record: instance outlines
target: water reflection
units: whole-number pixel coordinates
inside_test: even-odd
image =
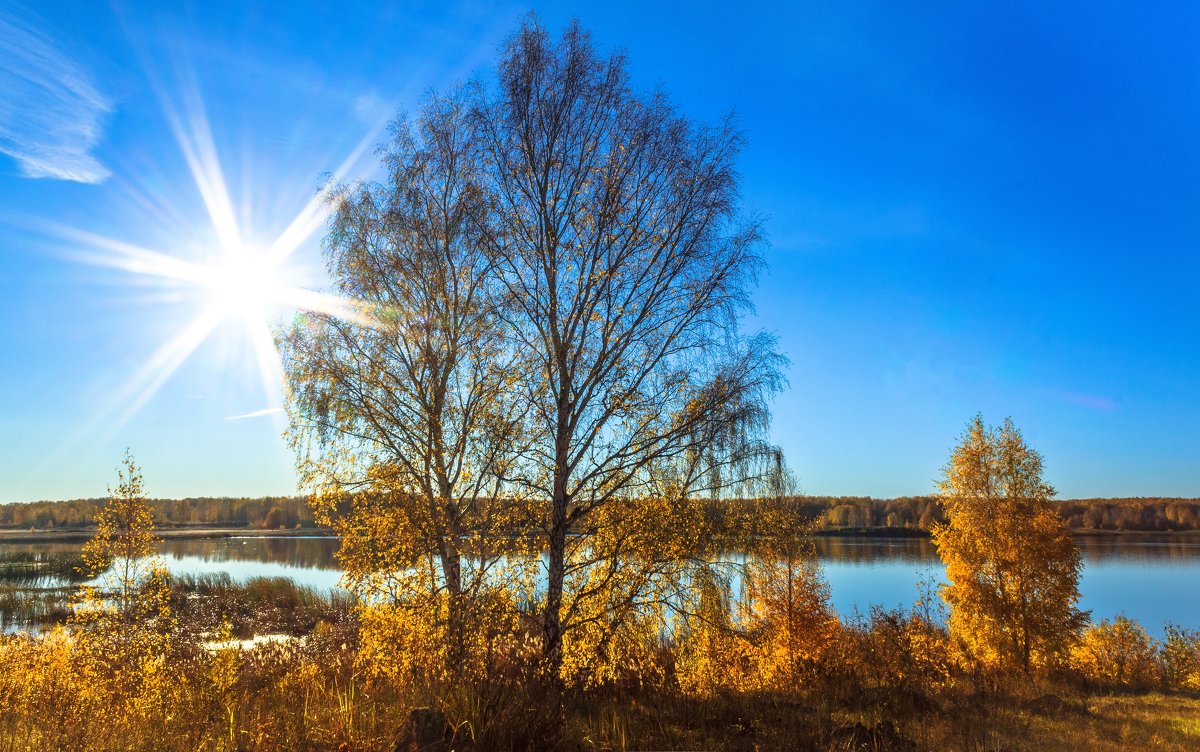
[[[1166,622],[1192,628],[1200,626],[1200,535],[1151,533],[1104,536],[1079,536],[1074,539],[1082,554],[1084,566],[1080,582],[1080,608],[1091,612],[1093,620],[1111,619],[1122,613],[1141,622],[1153,636],[1161,637]],[[817,550],[824,563],[835,608],[844,615],[866,614],[874,604],[887,608],[908,607],[916,600],[921,580],[939,582],[945,580],[945,571],[930,539],[905,538],[818,537]]]
[[[889,538],[877,537],[835,536],[815,536],[814,541],[818,556],[825,562],[868,563],[882,560],[916,563],[934,561],[938,558],[931,539],[923,537]]]
[[[1157,561],[1181,560],[1188,561],[1200,557],[1200,535],[1149,533],[1116,535],[1086,535],[1073,538],[1086,564],[1114,561],[1148,564]],[[870,563],[881,559],[902,562],[938,564],[936,548],[929,537],[913,537],[818,536],[814,538],[818,554],[823,561]]]
[[[248,537],[204,539],[169,539],[160,543],[159,552],[167,560],[199,559],[206,562],[218,562],[233,561],[270,563],[298,569],[337,569],[335,556],[338,546],[338,539],[328,536]]]
[[[1092,610],[1094,620],[1123,613],[1142,622],[1152,634],[1160,635],[1166,621],[1188,627],[1200,627],[1200,598],[1196,598],[1200,574],[1200,536],[1161,534],[1133,534],[1116,536],[1083,536],[1076,538],[1085,566],[1081,581],[1082,608]],[[816,551],[824,564],[835,607],[845,616],[868,612],[871,606],[908,607],[917,597],[919,580],[944,580],[944,570],[930,539],[838,536],[820,536],[815,539]],[[329,591],[337,586],[340,575],[336,559],[337,539],[323,536],[249,536],[229,538],[171,539],[161,542],[160,553],[171,572],[198,574],[226,573],[237,582],[257,577],[289,577],[301,585]],[[73,573],[83,542],[58,541],[0,543],[0,622],[6,627],[30,608],[47,614],[62,606],[53,604],[79,577]],[[22,592],[30,603],[22,605]]]

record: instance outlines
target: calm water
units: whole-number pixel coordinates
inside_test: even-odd
[[[1153,636],[1160,636],[1165,623],[1200,629],[1200,537],[1145,534],[1134,536],[1081,537],[1075,540],[1083,555],[1084,567],[1080,583],[1082,609],[1091,611],[1093,620],[1110,619],[1122,613],[1141,622]],[[818,548],[831,589],[833,602],[843,615],[866,610],[872,605],[908,607],[917,597],[919,580],[930,577],[944,581],[944,569],[929,539],[827,538],[818,540]]]
[[[1085,565],[1081,581],[1082,608],[1091,610],[1095,620],[1123,613],[1141,622],[1152,634],[1160,635],[1166,622],[1200,629],[1200,536],[1147,535],[1078,538]],[[944,579],[944,572],[931,541],[917,538],[838,538],[817,538],[818,553],[823,562],[835,606],[844,615],[867,612],[871,606],[907,607],[917,598],[920,579]],[[329,537],[248,537],[217,539],[173,539],[161,543],[161,553],[169,569],[175,572],[197,574],[227,572],[237,581],[257,576],[293,578],[297,583],[323,589],[336,588],[340,574],[336,562],[337,540]],[[0,543],[0,557],[13,554],[41,556],[77,554],[82,544],[70,542],[32,543]],[[61,584],[44,577],[41,582],[21,582],[22,587]]]

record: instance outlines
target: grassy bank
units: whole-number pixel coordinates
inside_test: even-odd
[[[302,640],[212,651],[181,649],[141,667],[137,680],[119,671],[103,678],[66,638],[54,634],[35,643],[7,636],[0,645],[6,671],[0,685],[0,750],[326,750],[380,752],[411,748],[405,742],[424,741],[427,749],[702,750],[760,751],[809,749],[814,750],[1195,750],[1200,743],[1200,697],[1154,691],[1091,693],[1069,683],[1040,682],[987,691],[907,694],[878,688],[851,699],[836,691],[832,698],[813,689],[787,693],[740,693],[699,697],[675,691],[573,694],[565,698],[560,711],[551,711],[543,690],[516,687],[470,686],[439,698],[433,711],[421,693],[367,681],[355,670],[352,636],[324,627]]]
[[[713,642],[710,635],[662,635],[645,645],[651,651],[604,683],[564,688],[543,682],[532,664],[522,663],[521,640],[504,640],[476,675],[455,679],[378,671],[379,646],[367,652],[353,603],[297,588],[287,581],[261,580],[238,586],[221,577],[176,581],[172,589],[172,619],[154,626],[136,625],[123,638],[82,628],[0,638],[0,750],[154,750],[391,752],[395,750],[686,750],[849,752],[853,750],[1193,750],[1200,744],[1200,695],[1163,653],[1146,654],[1120,641],[1103,645],[1105,665],[1146,657],[1142,670],[1116,675],[1090,670],[1088,661],[1030,675],[985,673],[954,657],[944,632],[909,613],[877,611],[859,622],[840,624],[819,656],[801,663],[789,681],[768,681],[733,642]],[[698,681],[694,658],[700,645],[718,646],[707,653],[706,681]],[[1182,644],[1188,661],[1200,658],[1200,642],[1194,633]],[[263,634],[287,635],[286,639],[256,644],[236,640]],[[149,642],[128,639],[146,628],[156,632]]]

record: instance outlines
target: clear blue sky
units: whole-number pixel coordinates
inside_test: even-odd
[[[1200,5],[1018,2],[987,10],[970,3],[796,3],[612,2],[532,6],[554,31],[576,15],[604,48],[625,47],[638,86],[663,86],[689,116],[709,121],[735,110],[749,138],[741,165],[747,207],[764,214],[771,243],[751,325],[775,331],[790,362],[788,391],[776,402],[774,433],[808,493],[888,496],[927,493],[965,422],[978,410],[993,424],[1010,415],[1045,457],[1047,478],[1065,497],[1200,494]],[[163,379],[145,365],[197,315],[195,295],[86,260],[101,237],[185,258],[201,258],[218,240],[182,143],[202,165],[219,163],[243,241],[270,244],[311,200],[324,172],[369,177],[375,168],[368,147],[382,139],[378,126],[400,107],[413,108],[423,91],[489,70],[500,44],[529,6],[500,3],[266,3],[0,2],[0,501],[103,495],[123,448],[133,449],[153,496],[262,495],[296,490],[275,388],[264,387],[245,335],[225,321]],[[286,262],[295,281],[319,287],[319,227]]]

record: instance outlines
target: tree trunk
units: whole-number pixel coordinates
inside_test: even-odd
[[[445,589],[447,593],[447,633],[450,649],[447,654],[448,664],[447,668],[453,673],[461,665],[465,650],[465,620],[463,615],[464,605],[461,570],[461,561],[456,527],[452,526],[442,536],[440,556]]]
[[[555,488],[555,497],[552,501],[552,516],[549,537],[547,590],[544,617],[544,634],[543,657],[547,671],[553,681],[557,681],[563,658],[561,611],[565,572],[566,511],[567,501],[564,489]]]

